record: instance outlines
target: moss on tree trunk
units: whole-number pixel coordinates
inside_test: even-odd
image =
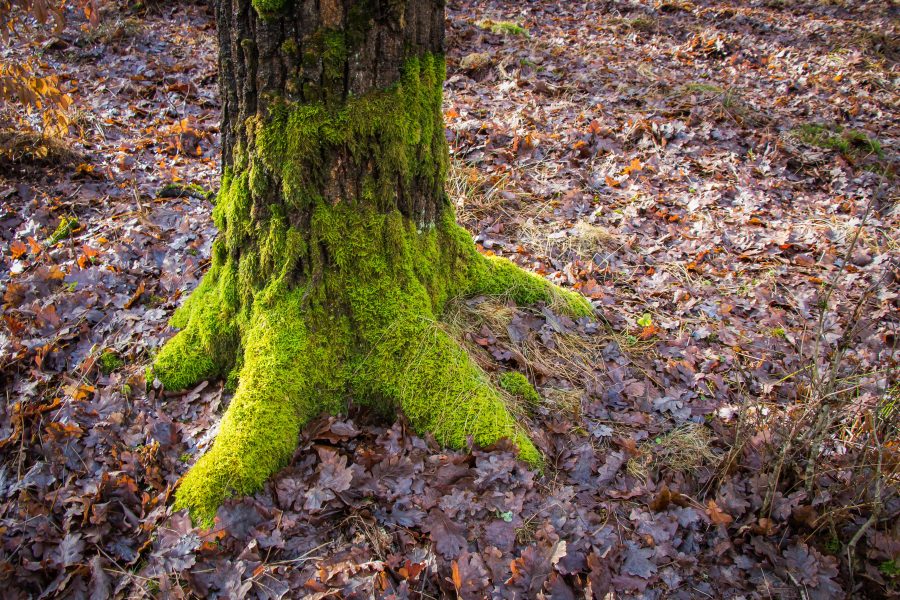
[[[480,256],[467,232],[458,226],[443,189],[448,160],[441,111],[444,64],[439,52],[443,32],[410,44],[409,20],[444,14],[441,3],[319,2],[318,27],[308,27],[301,18],[307,3],[269,3],[263,19],[242,0],[220,0],[219,28],[238,12],[255,25],[256,41],[235,40],[234,30],[219,36],[230,44],[219,61],[225,81],[225,154],[223,180],[213,217],[221,235],[214,243],[211,269],[171,321],[181,331],[162,348],[148,374],[169,389],[181,389],[208,378],[225,377],[237,388],[212,449],[188,472],[176,493],[176,506],[189,508],[194,519],[208,525],[227,496],[252,494],[292,457],[302,425],[318,414],[343,412],[349,399],[383,412],[402,410],[419,433],[431,432],[440,443],[460,449],[470,435],[481,446],[512,438],[523,459],[537,466],[541,458],[487,377],[439,322],[449,299],[474,294],[506,295],[518,303],[551,302],[573,316],[590,315],[591,306],[583,297],[557,287],[501,258]],[[362,94],[351,76],[360,61],[387,65],[370,33],[379,27],[405,40],[390,83],[379,86],[379,75],[370,76]],[[272,90],[260,90],[260,39],[277,48],[279,62],[297,67]],[[257,53],[252,108],[238,97],[248,86],[235,69],[235,54]],[[287,12],[278,31],[289,31],[284,22],[300,23],[296,40],[270,40],[267,31],[278,11]],[[318,64],[318,76],[307,76],[304,64]]]

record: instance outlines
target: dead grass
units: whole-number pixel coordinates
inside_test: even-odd
[[[644,16],[625,20],[625,24],[629,29],[649,33],[657,31],[659,26],[659,21],[656,19]]]
[[[570,253],[583,260],[589,260],[599,253],[606,254],[629,243],[623,238],[603,227],[584,220],[576,222],[572,227],[561,231],[549,232],[541,227],[531,218],[525,221],[519,228],[520,239],[540,253],[546,256],[558,256]]]
[[[612,334],[598,334],[588,337],[570,333],[552,333],[547,344],[536,335],[529,335],[523,340],[512,342],[508,329],[517,312],[526,313],[528,308],[516,308],[502,298],[491,297],[450,303],[442,320],[449,332],[466,346],[477,363],[488,372],[496,371],[497,361],[488,350],[474,341],[473,337],[483,337],[487,331],[496,339],[495,347],[509,352],[518,369],[534,381],[553,379],[569,382],[571,388],[564,385],[537,389],[542,397],[542,405],[555,413],[578,419],[581,413],[581,399],[587,386],[599,386],[598,365],[604,365],[602,351],[608,341],[614,339]]]
[[[895,62],[900,58],[900,38],[895,34],[888,31],[878,30],[873,30],[860,28],[853,36],[852,41],[853,45],[861,51],[868,54]]]
[[[695,4],[687,0],[664,0],[657,3],[656,6],[657,10],[664,13],[673,13],[681,11],[688,12],[693,12],[696,8]]]
[[[689,423],[678,427],[638,447],[638,454],[630,459],[626,466],[628,473],[646,482],[652,473],[676,472],[688,474],[696,474],[702,469],[716,470],[723,456],[712,449],[713,437],[709,428],[701,424]]]
[[[580,423],[582,418],[581,401],[585,391],[578,389],[567,389],[552,387],[542,389],[543,404],[548,408],[551,413],[556,414],[571,416],[574,423]]]
[[[492,180],[480,169],[467,165],[459,160],[451,160],[446,187],[449,196],[456,210],[458,220],[463,223],[470,223],[480,220],[489,215],[495,215],[502,211],[503,199],[500,195],[509,176],[504,175]]]
[[[72,149],[66,140],[51,136],[45,136],[37,132],[3,129],[0,133],[0,163],[7,163],[15,165],[38,164],[43,166],[72,164],[81,160],[81,155]]]
[[[689,113],[693,108],[706,106],[712,110],[712,116],[717,120],[731,120],[741,126],[758,127],[766,124],[771,120],[767,114],[749,104],[738,89],[731,87],[724,88],[710,82],[691,82],[675,88],[668,94],[673,100],[673,107],[680,112]]]
[[[97,26],[85,30],[80,37],[81,42],[87,44],[101,43],[107,45],[131,40],[141,35],[145,28],[143,22],[137,17],[107,14]]]

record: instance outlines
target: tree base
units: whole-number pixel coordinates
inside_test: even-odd
[[[584,297],[556,286],[502,258],[481,256],[466,232],[450,220],[430,232],[418,232],[396,215],[367,214],[331,207],[328,212],[340,212],[342,246],[354,260],[348,279],[292,287],[280,277],[254,295],[250,311],[233,312],[226,300],[232,275],[214,268],[174,316],[171,324],[184,328],[161,349],[148,375],[168,389],[181,389],[208,378],[236,373],[237,388],[212,449],[186,474],[176,494],[176,508],[188,508],[196,522],[210,526],[219,506],[230,496],[252,494],[291,459],[302,426],[317,414],[344,412],[348,398],[381,411],[403,410],[418,433],[431,432],[439,443],[455,448],[465,447],[469,435],[482,447],[508,437],[518,446],[522,460],[539,467],[541,456],[508,410],[503,397],[459,343],[448,334],[437,319],[449,297],[471,295],[505,296],[520,304],[544,302],[573,317],[590,315],[593,309]],[[417,263],[430,258],[435,266],[459,268],[464,275],[451,280],[443,270],[441,291],[435,299],[413,274]],[[377,252],[370,234],[400,228],[404,244],[387,243],[395,254]],[[442,250],[436,255],[424,251],[429,248]]]
[[[172,325],[183,329],[161,349],[148,376],[169,389],[182,389],[205,379],[226,376],[237,389],[212,449],[188,472],[176,494],[176,506],[189,508],[196,521],[210,525],[220,504],[229,496],[251,494],[291,459],[302,425],[321,412],[343,412],[349,399],[387,413],[401,409],[419,433],[431,432],[440,443],[462,449],[470,436],[481,446],[507,437],[517,443],[522,459],[539,466],[541,456],[510,413],[502,395],[438,321],[449,299],[469,295],[503,295],[520,304],[545,302],[572,316],[591,315],[591,306],[582,296],[562,289],[504,259],[479,255],[468,233],[457,225],[443,190],[447,158],[441,111],[443,59],[427,55],[407,60],[397,85],[333,103],[273,102],[267,111],[240,123],[241,143],[235,143],[212,217],[221,233],[213,246],[211,267],[200,285],[173,318]]]

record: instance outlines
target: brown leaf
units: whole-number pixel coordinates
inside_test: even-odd
[[[644,168],[641,162],[638,158],[634,158],[628,166],[626,166],[621,174],[628,175],[633,172],[641,171]]]
[[[138,287],[127,302],[123,305],[125,309],[130,309],[139,299],[145,290],[145,284],[142,280],[138,286]]]
[[[463,599],[484,597],[484,593],[490,582],[488,572],[480,555],[476,553],[463,552],[458,561],[454,560],[451,564],[452,578],[453,583],[459,597]]]
[[[733,521],[733,517],[732,517],[720,509],[714,500],[709,500],[707,504],[707,513],[711,521],[716,525],[722,525],[727,526]]]
[[[15,240],[10,244],[10,248],[13,258],[17,259],[21,257],[27,253],[28,249],[25,243],[19,240]]]
[[[464,529],[459,525],[446,516],[444,512],[438,509],[431,509],[428,521],[423,525],[423,529],[427,531],[435,545],[435,550],[446,558],[456,557],[467,545]]]
[[[664,483],[657,495],[649,505],[652,510],[656,512],[660,512],[666,509],[670,504],[674,504],[680,507],[684,507],[689,506],[690,502],[688,497],[676,491],[672,491]]]
[[[819,516],[815,508],[809,505],[800,505],[793,509],[791,516],[792,521],[812,529],[816,528]]]

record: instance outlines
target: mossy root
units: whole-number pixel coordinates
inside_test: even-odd
[[[502,396],[461,345],[429,316],[403,311],[377,336],[379,340],[370,350],[351,357],[348,332],[339,324],[328,326],[305,324],[310,315],[303,310],[303,289],[274,295],[275,300],[257,302],[246,338],[244,357],[237,391],[226,413],[213,446],[186,475],[176,493],[176,508],[188,508],[196,523],[211,526],[219,506],[229,497],[257,492],[268,478],[291,460],[303,424],[321,412],[342,412],[347,395],[382,410],[401,408],[419,434],[431,432],[440,443],[458,449],[466,447],[469,436],[481,447],[508,438],[518,446],[521,460],[540,468],[542,457],[504,403]]]
[[[209,273],[187,301],[176,311],[170,321],[171,326],[183,329],[164,345],[147,372],[148,384],[158,378],[166,390],[182,390],[203,381],[225,375],[234,363],[238,345],[239,335],[233,319],[222,311],[222,305],[218,297],[218,289],[209,287],[216,274]]]
[[[545,302],[553,308],[571,317],[588,317],[593,315],[594,310],[588,299],[578,293],[558,286],[540,276],[525,270],[504,257],[478,255],[479,260],[472,261],[472,271],[470,275],[470,286],[466,293],[470,295],[507,296],[519,305],[532,305],[538,302]]]
[[[477,445],[487,446],[501,439],[510,439],[518,446],[521,459],[534,467],[541,467],[541,455],[508,409],[502,397],[479,366],[473,361],[467,351],[436,322],[413,317],[398,324],[393,332],[365,361],[360,369],[360,386],[366,395],[388,398],[402,409],[418,433],[431,432],[439,443],[456,449],[465,448],[469,435]]]
[[[330,389],[341,389],[340,372],[335,366],[318,362],[321,352],[319,339],[307,332],[296,293],[291,293],[270,304],[260,306],[253,318],[248,334],[238,388],[224,416],[213,446],[185,476],[176,493],[176,508],[188,508],[195,521],[206,526],[211,525],[218,508],[227,497],[252,494],[260,489],[268,478],[288,463],[297,445],[300,430],[307,421],[321,411],[335,408],[322,405],[329,393],[318,384],[323,383]]]

